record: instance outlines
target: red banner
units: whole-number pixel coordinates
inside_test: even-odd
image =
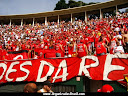
[[[28,55],[27,50],[23,50],[19,51],[12,51],[7,53],[9,54],[6,54],[5,59],[9,60],[13,60],[24,59],[28,59]]]
[[[101,80],[112,81],[114,80],[119,81],[124,79],[123,74],[127,74],[128,72],[128,54],[118,54],[112,55],[114,54],[107,54],[109,55],[99,56],[87,56],[80,58],[70,58],[52,59],[42,59],[26,60],[2,61],[0,63],[0,83],[13,82],[25,81],[29,81],[42,82],[46,80],[47,76],[52,76],[53,78],[52,82],[61,82],[66,81],[76,76],[86,76],[94,80]]]

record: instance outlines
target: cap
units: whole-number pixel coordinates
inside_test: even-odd
[[[97,90],[97,92],[104,92],[109,93],[115,90],[113,88],[111,85],[107,84],[106,84],[102,86],[102,88]]]

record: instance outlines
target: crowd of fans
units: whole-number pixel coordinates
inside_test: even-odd
[[[112,54],[119,53],[123,54],[124,53],[128,53],[128,13],[118,13],[117,16],[100,19],[92,19],[87,22],[80,20],[75,20],[72,24],[69,20],[69,22],[62,21],[58,24],[57,22],[48,22],[46,26],[43,22],[43,24],[38,24],[38,23],[33,26],[31,24],[27,25],[19,26],[21,25],[10,25],[12,26],[6,25],[0,25],[0,58],[1,60],[6,59],[6,56],[8,52],[13,51],[28,50],[28,59],[31,58],[42,58],[63,57],[80,57],[88,55],[103,55],[108,53]]]

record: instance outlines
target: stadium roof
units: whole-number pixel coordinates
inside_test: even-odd
[[[128,0],[111,0],[106,2],[100,3],[89,5],[78,7],[65,9],[52,11],[51,12],[47,12],[35,13],[29,14],[15,15],[0,15],[0,20],[9,19],[19,19],[34,18],[38,18],[47,16],[48,17],[53,16],[64,15],[73,13],[77,13],[81,12],[90,11],[101,9],[109,8],[111,7],[115,7],[116,5],[121,7],[118,8],[128,7]]]

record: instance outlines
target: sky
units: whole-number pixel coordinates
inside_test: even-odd
[[[0,0],[0,15],[9,15],[22,14],[26,14],[35,13],[44,12],[53,11],[56,5],[56,3],[60,0]],[[82,1],[86,3],[93,2],[105,2],[110,0],[73,0],[76,1]],[[69,0],[66,0],[66,2],[67,4]]]

